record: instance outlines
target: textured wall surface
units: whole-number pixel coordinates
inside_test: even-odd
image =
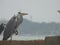
[[[0,45],[44,45],[44,40],[37,40],[25,41],[16,41],[12,40],[14,41],[0,41]]]
[[[45,40],[45,45],[60,45],[60,36],[49,36],[51,37],[46,37]]]

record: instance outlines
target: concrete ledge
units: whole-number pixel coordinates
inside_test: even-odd
[[[49,36],[45,38],[45,45],[60,45],[60,36]]]
[[[7,41],[0,41],[0,45],[44,45],[44,40],[35,40],[25,41],[21,41],[11,40],[13,41],[9,40]]]

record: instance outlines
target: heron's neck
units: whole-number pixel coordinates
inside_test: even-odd
[[[15,22],[16,20],[16,23],[18,19],[22,19],[23,16],[19,14],[16,16]]]
[[[17,16],[18,18],[22,18],[23,16],[19,14]]]

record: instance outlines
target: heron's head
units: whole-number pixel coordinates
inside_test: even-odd
[[[21,16],[28,15],[28,13],[24,13],[18,12],[18,14],[23,15]]]

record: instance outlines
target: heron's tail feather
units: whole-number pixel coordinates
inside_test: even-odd
[[[7,35],[3,36],[3,40],[7,40],[10,36],[11,35],[5,36]]]
[[[5,38],[3,38],[3,40],[8,40]]]

